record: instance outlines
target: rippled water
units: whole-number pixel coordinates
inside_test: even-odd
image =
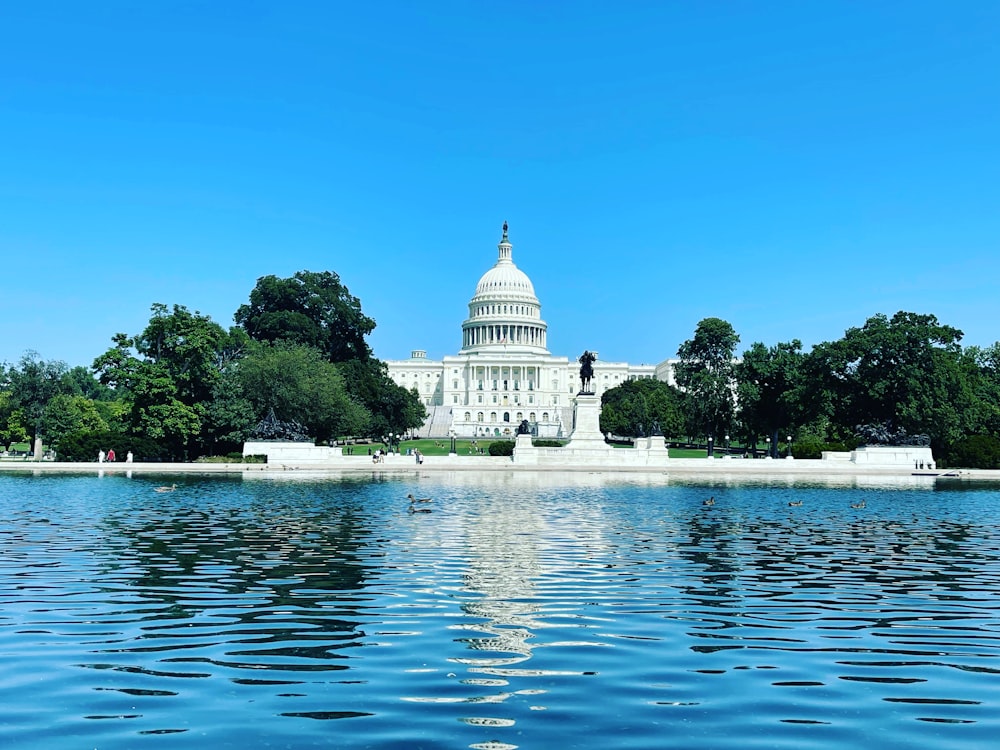
[[[1000,735],[1000,491],[984,485],[845,486],[681,483],[662,477],[611,479],[595,475],[459,474],[441,477],[349,479],[177,477],[174,493],[153,492],[165,477],[0,475],[0,732],[4,747],[419,748],[698,748],[985,747]],[[407,513],[408,493],[433,496],[430,513]]]

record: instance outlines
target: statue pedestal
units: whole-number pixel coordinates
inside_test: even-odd
[[[580,393],[575,397],[573,415],[573,428],[567,448],[580,449],[607,448],[604,437],[599,424],[601,406],[599,397],[595,394],[589,393]]]
[[[606,443],[599,424],[601,405],[599,397],[590,393],[581,393],[574,399],[573,426],[569,442],[561,448],[533,447],[530,435],[517,435],[513,458],[515,464],[523,466],[588,468],[613,470],[653,466],[667,468],[669,456],[663,435],[637,439],[633,449],[616,448]]]

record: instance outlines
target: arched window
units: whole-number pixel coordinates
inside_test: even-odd
[[[464,421],[468,422],[469,421],[471,420],[471,415],[469,412],[465,412],[464,415]]]
[[[492,422],[496,422],[497,420],[497,413],[495,412],[491,412],[490,415],[490,421]]]
[[[477,415],[477,421],[481,423],[482,422],[484,421],[484,413],[482,412],[478,412]]]
[[[549,421],[549,417],[548,412],[544,412],[542,416],[542,420],[543,422],[547,422]]]
[[[510,413],[508,412],[504,412],[503,415],[503,421],[509,423],[510,421]]]
[[[529,421],[531,422],[535,422],[536,420],[536,414],[532,411],[529,415]]]

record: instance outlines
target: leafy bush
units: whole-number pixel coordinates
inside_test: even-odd
[[[514,451],[515,444],[514,441],[500,440],[502,441],[495,441],[490,444],[488,450],[489,455],[494,456],[512,456]]]
[[[970,435],[955,442],[946,452],[946,462],[949,467],[954,467],[988,469],[1000,469],[1000,439],[989,435]]]
[[[793,443],[791,448],[793,457],[797,459],[821,459],[823,451],[840,452],[850,452],[857,448],[857,441],[833,442],[823,442],[807,439],[797,441]]]
[[[222,456],[202,456],[195,460],[195,463],[267,463],[266,455],[249,455],[245,456],[241,453],[237,452],[232,452]]]
[[[564,447],[564,442],[559,440],[547,439],[538,439],[532,441],[533,447]]]

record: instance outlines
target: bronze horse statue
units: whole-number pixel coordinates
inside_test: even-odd
[[[579,359],[581,366],[580,371],[581,389],[580,393],[592,393],[591,387],[591,383],[593,376],[593,363],[598,358],[588,350],[583,353]]]

